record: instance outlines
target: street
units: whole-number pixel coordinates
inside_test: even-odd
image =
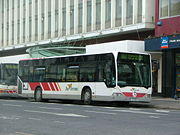
[[[167,110],[145,107],[134,107],[130,106],[122,107],[114,107],[106,105],[107,106],[90,105],[90,106],[75,104],[64,104],[60,102],[36,102],[24,99],[25,100],[11,99],[0,99],[0,135],[179,135],[180,133],[180,115],[179,117],[180,111],[178,110]]]

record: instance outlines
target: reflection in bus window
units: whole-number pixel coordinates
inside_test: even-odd
[[[1,77],[0,75],[1,79],[0,78],[1,82],[2,83],[8,85],[16,85],[17,81],[17,79],[18,65],[16,64],[2,64],[1,67],[1,72],[0,70],[1,74]]]
[[[33,80],[35,82],[40,82],[44,81],[45,71],[45,67],[35,67],[34,71]]]
[[[50,65],[46,67],[46,81],[57,81],[57,77],[56,74],[57,70],[57,66],[55,65]]]
[[[66,71],[66,81],[71,82],[77,82],[78,80],[79,69],[80,68],[71,66],[67,68]]]
[[[95,73],[96,69],[94,68],[93,68],[84,67],[80,69],[80,80],[83,82],[91,82],[95,81]]]
[[[65,81],[65,72],[66,70],[65,65],[58,65],[57,70],[57,81],[61,81],[59,82],[64,81]]]

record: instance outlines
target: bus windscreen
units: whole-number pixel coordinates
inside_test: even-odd
[[[1,82],[0,80],[1,84],[10,85],[16,85],[17,81],[17,79],[18,65],[16,64],[3,64],[1,68]]]
[[[140,86],[145,87],[147,88],[151,86],[151,81],[150,64],[150,57],[149,55],[139,54],[123,53],[119,53],[118,56],[117,63],[118,63],[117,67],[118,77],[118,84],[120,87],[131,86]]]

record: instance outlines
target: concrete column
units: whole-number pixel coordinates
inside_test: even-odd
[[[14,44],[17,44],[17,29],[18,15],[18,0],[14,0]]]
[[[95,31],[96,29],[96,0],[92,0],[92,30],[90,31]]]
[[[45,8],[44,15],[44,39],[48,39],[48,0],[44,0],[44,10]]]
[[[149,0],[151,1],[146,0],[142,0],[142,22],[149,22],[154,23],[155,8],[155,0]]]
[[[32,41],[35,41],[35,0],[32,0],[32,11],[31,9],[32,13],[32,28],[31,26],[32,30]]]
[[[70,0],[66,0],[66,35],[70,35]]]
[[[127,4],[126,0],[122,0],[122,26],[125,26],[126,24],[126,10]]]
[[[23,8],[23,0],[20,0],[20,16],[19,20],[20,26],[20,36],[19,34],[20,43],[23,43],[23,11],[24,13]]]
[[[133,24],[136,24],[137,23],[138,11],[138,0],[133,0]]]
[[[78,0],[74,0],[74,34],[77,34],[78,32]]]
[[[55,38],[55,0],[52,0],[51,3],[51,38]]]
[[[58,14],[59,12],[58,16],[59,20],[58,31],[58,37],[61,37],[62,35],[62,17],[63,19],[62,12],[62,4],[63,0],[59,0],[59,7]]]
[[[116,0],[112,0],[111,3],[111,28],[115,27],[116,17]]]
[[[9,33],[8,37],[9,39],[8,44],[11,45],[12,45],[12,14],[13,16],[12,7],[12,2],[9,2],[9,21],[8,19],[9,25]],[[2,9],[1,6],[0,9]],[[1,15],[0,17],[1,19]],[[1,27],[1,23],[0,25]],[[0,2],[0,4],[1,4],[1,3]],[[0,31],[1,31],[1,30],[0,29]],[[0,34],[1,35],[1,32]],[[0,37],[1,39],[1,36]],[[1,40],[0,39],[0,41],[1,41]]]
[[[146,12],[145,14],[146,10],[145,8],[146,2],[146,0],[142,0],[142,8],[143,6],[142,11],[142,22],[144,23],[146,20],[145,15],[146,17]]]
[[[2,44],[2,34],[3,30],[2,32],[2,26],[3,22],[2,21],[4,20],[0,19],[0,49],[3,45]],[[0,0],[0,9],[2,9],[2,4],[2,0]],[[2,18],[2,10],[0,12],[0,18]]]
[[[41,6],[41,0],[38,0],[38,38],[39,42],[41,39],[42,29],[42,25],[41,27],[42,23],[40,22],[42,22],[42,18],[41,13],[42,15],[41,9],[42,11]]]
[[[8,42],[7,44],[7,0],[4,0],[4,18],[3,25],[4,23],[3,27],[4,25],[3,33],[4,37],[3,38],[4,42],[3,46],[7,46]]]
[[[82,32],[85,33],[87,32],[87,1],[85,1],[87,0],[83,1],[83,19],[82,28]]]
[[[30,39],[29,34],[29,9],[28,11],[29,7],[29,1],[26,1],[25,4],[26,11],[25,24],[26,33],[25,34],[25,41],[26,43],[29,42],[29,37]],[[15,2],[14,1],[14,3],[15,3]],[[14,9],[15,9],[15,8],[14,7]]]
[[[101,30],[104,30],[105,28],[105,0],[101,0]]]

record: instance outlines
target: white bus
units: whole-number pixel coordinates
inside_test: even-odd
[[[0,96],[10,96],[14,97],[15,95],[15,98],[18,94],[17,93],[17,80],[18,68],[18,64],[14,63],[0,63]]]
[[[93,101],[124,101],[128,102],[133,101],[141,101],[150,102],[151,100],[152,89],[151,72],[151,58],[149,54],[141,53],[119,52],[111,52],[107,53],[103,53],[93,54],[84,54],[78,55],[64,56],[45,58],[32,59],[20,60],[19,64],[18,83],[18,93],[25,97],[33,97],[36,101],[40,101],[44,99],[56,99],[77,100],[81,100],[85,104],[89,104]]]

